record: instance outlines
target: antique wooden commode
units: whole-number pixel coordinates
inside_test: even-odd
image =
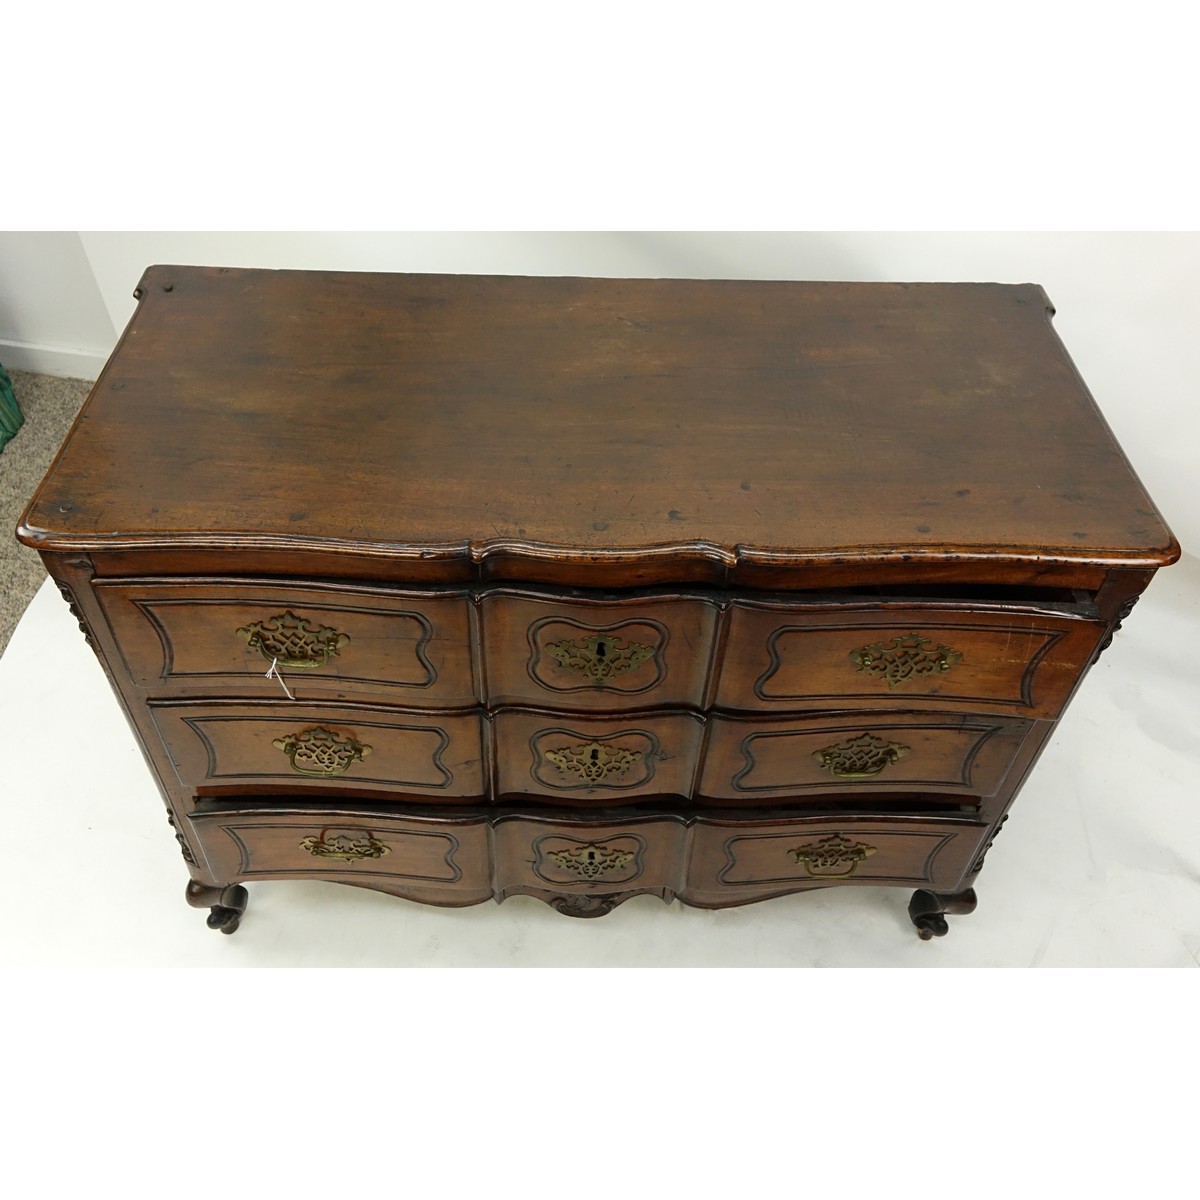
[[[916,889],[909,910],[922,938],[946,932],[945,915],[974,908],[973,883],[1006,812],[1081,679],[1158,568],[1179,549],[1115,442],[1053,329],[1040,287],[478,277],[296,272],[157,266],[144,274],[136,313],[22,521],[20,539],[39,550],[108,673],[160,786],[191,877],[186,898],[228,934],[246,907],[245,881],[317,877],[447,906],[528,893],[573,916],[598,916],[639,892],[719,908],[817,887],[868,884]]]

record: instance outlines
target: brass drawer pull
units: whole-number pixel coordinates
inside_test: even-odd
[[[321,726],[275,739],[272,744],[288,755],[293,770],[304,775],[326,777],[344,773],[353,762],[363,759],[372,752],[372,747],[353,738],[343,738]]]
[[[586,844],[568,850],[549,853],[547,857],[559,867],[577,875],[586,880],[593,880],[611,870],[617,870],[627,865],[634,857],[634,853],[611,849],[599,844]]]
[[[847,840],[838,835],[833,835],[812,843],[808,843],[788,851],[796,863],[803,864],[809,876],[831,878],[844,878],[854,874],[859,864],[868,857],[876,853],[876,848],[866,844]]]
[[[595,784],[611,777],[618,777],[642,759],[642,752],[604,746],[596,742],[590,742],[546,752],[544,757],[565,773],[576,775],[586,784]]]
[[[544,649],[561,666],[580,675],[590,683],[602,684],[615,676],[628,672],[654,657],[654,648],[635,642],[624,645],[617,639],[607,634],[598,634],[575,640],[563,640],[547,644]]]
[[[326,831],[322,831],[319,837],[310,836],[303,839],[299,844],[299,848],[319,858],[330,859],[348,862],[355,862],[370,859],[378,859],[391,852],[391,847],[370,835],[359,838],[353,838],[344,834],[339,834],[329,838]]]
[[[858,736],[814,752],[813,757],[834,776],[841,779],[866,779],[877,775],[900,758],[910,753],[911,748],[896,742],[885,741],[866,732]]]
[[[927,649],[930,639],[912,632],[905,635],[897,635],[890,643],[876,642],[850,652],[849,658],[860,670],[884,679],[890,690],[917,677],[947,671],[963,657],[962,653],[940,644],[935,651]]]
[[[308,670],[322,667],[350,641],[350,637],[331,627],[315,625],[288,610],[281,614],[240,628],[236,632],[252,648],[258,650],[267,663],[277,659],[278,666],[295,670]]]

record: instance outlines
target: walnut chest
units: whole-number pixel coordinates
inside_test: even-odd
[[[532,894],[571,916],[598,916],[639,892],[717,908],[825,886],[870,885],[913,889],[910,913],[922,938],[946,932],[945,913],[968,912],[988,847],[1077,685],[1158,568],[1176,559],[1179,548],[1122,454],[1055,333],[1039,286],[568,279],[290,272],[155,266],[140,281],[137,311],[23,519],[18,536],[39,551],[104,665],[156,777],[190,876],[186,898],[227,934],[238,926],[251,881],[315,877],[447,906]]]

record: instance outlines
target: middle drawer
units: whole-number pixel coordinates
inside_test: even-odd
[[[496,799],[526,797],[589,805],[625,805],[653,796],[690,797],[702,747],[705,718],[686,712],[583,716],[505,708],[495,715],[493,740],[496,763]]]
[[[506,708],[494,717],[496,799],[553,798],[573,804],[627,805],[653,797],[672,796],[718,806],[818,802],[829,795],[900,791],[990,796],[1000,789],[1032,723],[999,716],[938,713],[868,714],[819,714],[780,719],[715,714],[705,717],[684,711],[582,716]]]
[[[224,795],[266,791],[377,795],[386,799],[409,795],[444,804],[486,795],[480,712],[408,710],[363,705],[283,704],[208,700],[191,702],[151,700],[148,709],[183,786],[199,795]]]

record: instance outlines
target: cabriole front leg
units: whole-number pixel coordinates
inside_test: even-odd
[[[921,939],[926,940],[943,936],[948,932],[948,924],[945,918],[946,913],[967,915],[976,909],[977,897],[972,887],[961,892],[950,894],[942,894],[923,889],[915,891],[908,905],[909,916]]]
[[[194,908],[211,908],[206,924],[213,929],[219,929],[222,933],[231,934],[235,932],[248,903],[248,891],[239,884],[218,885],[212,886],[190,881],[186,890],[186,902]]]

